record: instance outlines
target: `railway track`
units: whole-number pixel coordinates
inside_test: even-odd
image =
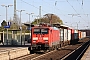
[[[35,57],[39,56],[41,54],[29,54],[24,56],[23,56],[13,59],[10,60],[30,60]]]
[[[69,45],[59,49],[59,50],[55,50],[47,53],[44,53],[44,54],[29,54],[30,55],[23,56],[12,60],[68,60],[69,59],[69,60],[74,60],[74,59],[76,60],[76,59],[78,60],[78,59],[80,59],[81,56],[82,56],[85,51],[85,49],[87,49],[89,45],[89,43],[90,43],[89,38],[86,38],[79,41],[77,44],[74,45]],[[77,55],[78,57],[76,58],[76,56],[74,55],[79,54]],[[71,57],[74,57],[73,59],[71,59]],[[80,53],[77,52],[80,52]],[[83,47],[82,47],[83,46]],[[87,47],[86,46],[87,46]],[[86,47],[86,48],[85,48]],[[83,50],[84,50],[84,51]],[[83,51],[83,52],[82,52]]]
[[[83,45],[79,47],[74,51],[69,54],[65,57],[60,60],[80,60],[83,55],[87,49],[90,45],[90,41],[87,42],[83,44]],[[73,58],[72,59],[72,57],[73,57]]]
[[[34,59],[39,58],[51,53],[55,51],[56,50],[46,53],[48,52],[45,53],[41,52],[40,52],[32,54],[30,54],[23,56],[13,59],[10,60],[36,60]]]

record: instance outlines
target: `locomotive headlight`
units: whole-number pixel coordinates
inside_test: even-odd
[[[48,42],[46,39],[45,42]]]
[[[48,40],[48,37],[43,37],[43,40]]]
[[[35,42],[37,41],[32,41]]]
[[[33,40],[38,40],[38,37],[33,37]]]

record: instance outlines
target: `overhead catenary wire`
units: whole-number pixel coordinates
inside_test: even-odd
[[[77,1],[81,7],[82,10],[85,16],[86,15],[88,14],[85,14],[83,7],[79,2],[78,0]]]
[[[77,14],[79,13],[75,10],[75,8],[68,2],[70,5],[71,6],[72,6],[72,7]],[[52,6],[56,6],[57,5],[57,1],[55,1],[55,5]],[[43,0],[41,0],[48,4],[50,5],[51,4],[46,2]],[[86,22],[82,17],[80,18]],[[57,10],[61,11],[58,9],[57,9]]]
[[[39,9],[39,8],[23,0],[21,0],[22,2],[33,7],[37,9]],[[44,13],[48,13],[46,11],[42,9],[41,11],[46,12]],[[62,15],[67,16],[67,15],[62,14]],[[33,0],[33,2],[34,2],[34,1]],[[58,10],[59,10],[59,9],[58,8]],[[60,13],[60,15],[61,15],[61,14]]]
[[[72,7],[74,11],[78,14],[78,13],[74,7],[70,4],[68,0],[66,0],[68,4]],[[86,22],[87,23],[85,20],[85,18],[84,20],[81,16],[80,18]]]
[[[37,9],[39,9],[39,8],[25,1],[21,0],[22,2],[27,4]],[[47,12],[46,11],[42,9],[43,12]]]
[[[85,16],[89,19],[88,16],[90,14],[85,14],[83,7],[83,0],[82,1],[82,5],[80,4],[78,0],[77,1],[81,7],[82,10]],[[89,25],[89,20],[88,22],[88,27]]]
[[[56,8],[58,1],[55,1],[54,5],[52,6],[55,6]],[[50,5],[51,5],[50,3],[46,2],[43,0],[41,0]],[[76,12],[78,12],[74,9],[74,6],[73,8]],[[56,9],[60,11],[57,7]],[[60,13],[62,13],[61,11]],[[79,13],[77,13],[77,14],[78,14]]]
[[[62,13],[63,10],[62,10],[58,8],[57,9],[57,5],[58,1],[55,1],[53,5],[48,2],[47,2],[43,0],[41,1],[43,1],[49,5],[54,6],[52,7],[56,6],[54,7],[59,11],[61,12],[57,14],[62,15],[68,17],[68,13],[67,15],[63,14],[59,14]],[[59,2],[61,2],[60,0]],[[70,16],[69,18],[71,18]],[[64,0],[64,2],[65,2],[65,1]],[[65,12],[65,11],[64,10],[64,12]]]
[[[83,0],[82,1],[82,7],[83,5]]]
[[[69,2],[70,1],[66,0],[68,4],[72,7],[74,11],[78,14],[77,12],[74,8]]]
[[[39,9],[39,8],[25,1],[21,0],[23,2],[29,5],[34,7],[35,8]]]
[[[85,16],[86,16],[86,15],[82,6],[79,2],[78,0],[77,1],[81,7],[82,10]]]
[[[39,8],[23,0],[21,0],[22,2],[27,4],[37,9],[39,9]],[[48,12],[42,9],[43,12],[47,13]],[[44,0],[42,0],[42,1],[43,1]]]
[[[62,13],[62,14],[57,13],[60,15],[66,16],[66,15],[61,12],[63,11],[64,12],[68,12],[63,10],[62,10],[56,7],[58,2],[59,1],[55,1],[54,4],[51,5],[50,3],[45,1],[46,0],[41,0],[43,1],[49,5],[53,7],[51,8],[55,7],[58,11],[62,11],[59,13]]]
[[[68,0],[66,0],[68,4],[72,7],[74,11],[78,14],[74,7],[70,4]],[[82,17],[79,18],[81,18],[86,22]]]
[[[29,2],[26,2],[27,1],[21,0],[23,3],[27,4],[37,9],[39,9],[39,7],[37,7],[35,5],[29,3]],[[57,8],[58,2],[57,0],[55,0],[54,5],[51,6],[55,6],[56,10],[60,11],[60,9],[59,8]],[[66,0],[73,9],[78,14],[78,12],[76,10],[69,2],[68,0]],[[45,12],[46,13],[48,12],[42,9],[41,11]],[[48,6],[51,5],[50,3],[46,2],[47,4],[49,4]],[[60,13],[57,13],[61,15],[60,13],[62,13],[62,9]],[[67,16],[65,14],[62,14],[62,15]],[[86,21],[81,17],[80,18],[82,18],[82,20],[84,20],[86,22]],[[44,0],[41,0],[45,2]]]
[[[39,8],[23,0],[21,0],[22,2],[27,4],[37,9],[39,9]],[[42,11],[47,13],[47,12],[42,9]],[[57,1],[55,1],[55,6],[57,3]],[[71,7],[76,11],[73,6]],[[60,11],[60,9],[59,10],[58,8],[56,9]],[[62,14],[65,16],[67,15]],[[46,2],[43,0],[42,0],[42,1]],[[68,1],[68,3],[69,3],[69,2]],[[49,3],[49,5],[50,5],[50,4]],[[54,5],[53,4],[53,6],[54,6]],[[63,10],[62,9],[62,11],[63,11]],[[61,13],[62,13],[63,12],[61,12]]]
[[[23,0],[21,0],[22,2],[31,6],[37,9],[40,9],[37,7]],[[43,12],[47,13],[48,12],[42,9]],[[60,9],[57,8],[57,10],[59,10],[60,11]],[[45,2],[44,0],[41,0]],[[66,16],[66,15],[62,14],[63,15]],[[48,3],[46,2],[46,3]],[[50,4],[49,4],[50,5]],[[54,6],[54,5],[53,5]],[[63,11],[63,10],[62,10]],[[61,13],[62,13],[62,12]],[[61,15],[61,14],[60,14]]]

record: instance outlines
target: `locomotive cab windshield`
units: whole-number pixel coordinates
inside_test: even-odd
[[[49,44],[49,28],[47,27],[41,27],[43,28],[39,27],[33,27],[31,31],[32,33],[31,37],[32,35],[31,39],[32,41],[31,45],[32,43],[32,48],[35,49],[44,49],[45,46],[47,48]]]
[[[50,29],[46,28],[34,28],[33,34],[48,34],[48,30]]]

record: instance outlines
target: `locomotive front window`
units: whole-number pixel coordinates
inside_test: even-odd
[[[40,34],[40,29],[36,29],[38,28],[34,29],[34,34]]]
[[[47,28],[43,28],[42,30],[41,28],[41,33],[44,34],[48,34],[48,29]]]
[[[36,34],[48,34],[48,30],[50,29],[47,28],[35,28],[33,33]]]

